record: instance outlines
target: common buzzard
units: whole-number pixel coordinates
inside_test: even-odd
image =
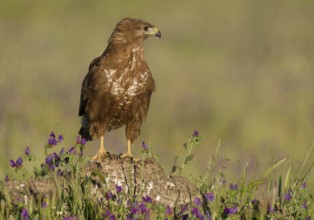
[[[83,81],[82,85],[79,110],[79,116],[81,116],[81,127],[79,134],[87,140],[91,140],[95,138],[100,138],[100,147],[98,152],[93,159],[98,160],[102,158],[106,152],[104,145],[104,133],[120,127],[126,124],[127,152],[122,154],[124,156],[132,156],[131,150],[131,146],[138,136],[140,132],[141,125],[147,114],[150,102],[151,95],[155,88],[155,83],[144,56],[143,41],[151,36],[161,37],[161,32],[153,25],[143,20],[131,18],[125,18],[118,22],[108,41],[108,45],[102,55],[94,59],[89,66],[89,70]]]

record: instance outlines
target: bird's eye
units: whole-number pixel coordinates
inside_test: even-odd
[[[148,31],[149,26],[144,26],[143,30],[144,28],[144,31]]]

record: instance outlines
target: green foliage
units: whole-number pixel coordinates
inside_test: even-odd
[[[308,174],[312,167],[302,177],[299,171],[295,177],[289,165],[285,176],[276,176],[276,171],[286,163],[286,158],[279,160],[266,169],[265,174],[261,179],[257,177],[248,181],[246,167],[242,172],[240,179],[237,183],[228,182],[224,174],[226,160],[221,157],[219,151],[221,145],[218,145],[216,153],[209,162],[206,172],[198,179],[194,179],[201,196],[193,198],[191,202],[184,205],[172,207],[165,207],[146,195],[140,194],[135,197],[117,184],[114,191],[109,189],[106,176],[94,169],[89,177],[85,173],[84,168],[88,158],[82,157],[86,140],[78,138],[75,145],[68,150],[62,149],[58,154],[51,151],[64,140],[62,135],[59,140],[52,131],[49,137],[48,143],[44,147],[46,157],[45,162],[41,164],[40,168],[36,168],[34,174],[35,178],[49,177],[53,179],[56,190],[52,197],[48,197],[44,199],[33,199],[30,192],[24,192],[26,196],[17,203],[12,201],[3,184],[0,190],[0,219],[7,219],[112,219],[194,219],[310,219],[314,214],[314,199],[307,186]],[[198,145],[201,139],[196,129],[183,146],[186,151],[182,165],[178,169],[180,175],[184,167],[189,164],[193,146]],[[27,163],[32,163],[35,158],[29,149],[25,149],[24,162],[11,161],[12,168],[17,172],[23,172]],[[142,147],[142,159],[155,157],[152,149],[143,142]],[[95,185],[94,178],[98,178],[98,184]],[[23,178],[28,178],[25,171]],[[306,157],[304,164],[309,163]],[[97,189],[97,185],[103,186]]]
[[[183,170],[187,164],[193,160],[194,155],[192,154],[192,150],[194,146],[199,144],[200,140],[199,132],[196,130],[194,130],[194,133],[189,137],[188,142],[183,144],[183,146],[185,150],[185,154],[183,162],[181,166],[177,165],[177,158],[175,159],[171,172],[171,174],[175,174],[178,169],[180,175],[181,175]]]

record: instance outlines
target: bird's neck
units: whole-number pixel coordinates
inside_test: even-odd
[[[144,59],[144,50],[142,44],[142,42],[136,42],[128,44],[123,43],[109,42],[109,43],[106,49],[103,54],[103,56],[109,53],[112,54],[116,54],[122,57],[131,57],[136,56],[142,59]]]

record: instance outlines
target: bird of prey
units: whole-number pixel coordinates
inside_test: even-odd
[[[79,116],[81,116],[81,127],[79,134],[87,140],[92,140],[95,138],[100,138],[100,145],[98,153],[93,158],[93,160],[100,160],[107,154],[104,145],[104,134],[109,131],[120,127],[126,125],[127,151],[121,156],[132,156],[131,150],[131,146],[140,133],[140,127],[147,115],[151,96],[155,89],[155,82],[144,56],[144,51],[143,44],[144,40],[152,36],[161,37],[161,33],[158,28],[143,20],[131,18],[125,18],[118,22],[108,41],[107,47],[101,56],[94,59],[89,66],[89,70],[83,81],[81,91],[79,111]]]

